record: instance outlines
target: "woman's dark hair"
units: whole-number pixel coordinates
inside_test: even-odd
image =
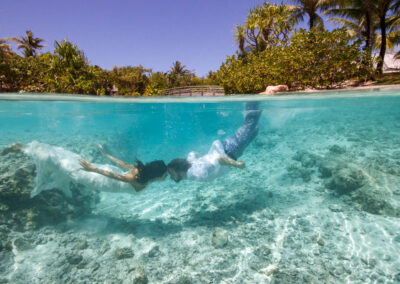
[[[167,171],[167,167],[163,161],[159,160],[153,161],[144,165],[140,160],[136,160],[138,171],[139,171],[138,178],[137,182],[144,184],[155,178],[158,178],[164,175]]]
[[[181,158],[177,158],[173,160],[168,164],[168,168],[175,170],[177,172],[187,172],[187,171],[191,166],[191,164],[185,159]]]

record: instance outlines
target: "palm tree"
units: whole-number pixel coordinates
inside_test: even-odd
[[[319,14],[318,15],[318,11],[323,9],[324,5],[323,0],[293,0],[294,3],[298,5],[296,10],[294,12],[294,16],[297,22],[303,21],[305,15],[308,15],[309,19],[309,27],[311,30],[314,26],[318,25],[319,26],[323,26],[323,20]]]
[[[245,53],[245,38],[244,27],[239,25],[237,25],[235,29],[235,33],[234,38],[235,40],[238,44],[239,49],[241,54],[244,55]]]
[[[35,56],[37,49],[41,50],[43,46],[47,46],[40,43],[44,41],[44,39],[38,38],[34,38],[33,33],[32,31],[28,30],[26,32],[26,36],[15,37],[13,38],[9,38],[9,40],[18,43],[17,48],[23,50],[22,52],[25,57]]]
[[[387,43],[387,31],[388,27],[387,23],[389,18],[388,15],[391,10],[397,12],[400,5],[400,0],[374,0],[373,3],[373,10],[376,14],[379,20],[379,25],[381,33],[381,43],[378,62],[377,69],[379,73],[383,73],[383,67],[387,46],[386,41]]]
[[[187,85],[191,80],[193,75],[192,72],[187,69],[185,65],[184,65],[179,61],[175,61],[171,67],[168,76],[168,83],[169,87],[174,87],[183,85]]]
[[[400,44],[400,29],[399,31],[400,25],[400,13],[395,11],[395,15],[389,17],[387,22],[389,34],[388,32],[387,36],[388,40],[387,41],[387,45],[389,50],[393,50],[395,45],[396,45]],[[398,51],[395,55],[395,59],[400,59],[400,51]],[[378,34],[377,41],[379,40],[380,42],[381,38]],[[380,49],[380,44],[379,47]]]
[[[331,20],[339,23],[343,26],[348,27],[350,32],[364,36],[366,41],[366,47],[370,50],[379,49],[379,54],[377,68],[379,73],[383,73],[383,68],[384,60],[387,48],[392,49],[396,44],[400,43],[398,29],[400,26],[400,20],[396,20],[400,17],[397,11],[400,6],[400,0],[322,0],[325,6],[329,5],[331,7],[336,5],[336,7],[328,10],[325,14],[336,15],[347,19],[333,19]],[[376,29],[380,29],[380,34],[375,34]],[[394,12],[394,17],[390,12]]]
[[[341,18],[332,18],[329,20],[337,23],[346,28],[352,37],[365,39],[365,48],[372,52],[373,47],[375,26],[374,28],[375,19],[372,8],[373,8],[373,0],[323,0],[323,7],[327,10],[322,14],[338,16]]]
[[[179,61],[175,61],[171,67],[170,69],[171,69],[170,73],[175,75],[178,76],[183,76],[191,74],[191,73],[188,69],[187,70],[185,65],[184,65]]]
[[[250,11],[247,17],[246,22],[243,26],[236,26],[234,38],[238,45],[240,54],[243,55],[250,51],[260,52],[271,47],[286,43],[293,28],[296,20],[293,16],[294,11],[297,10],[297,6],[280,4],[281,5],[272,4],[265,2],[263,6],[258,6],[251,10]]]
[[[0,39],[0,54],[3,55],[7,56],[10,55],[11,51],[11,48],[9,44],[7,44],[7,39],[1,38]]]

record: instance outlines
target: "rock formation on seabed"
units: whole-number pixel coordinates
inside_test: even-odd
[[[30,193],[33,189],[36,170],[35,166],[30,158],[22,153],[10,153],[4,156],[0,156],[0,224],[13,230],[22,231],[36,229],[44,225],[56,224],[60,222],[79,217],[89,214],[94,206],[98,201],[98,192],[88,192],[79,185],[74,185],[72,198],[66,197],[61,190],[56,189],[42,192],[33,198],[30,197]]]
[[[340,196],[348,196],[345,201],[359,210],[374,214],[395,217],[400,217],[400,188],[396,187],[400,182],[400,177],[397,171],[400,167],[389,159],[368,158],[366,162],[357,162],[352,158],[352,154],[345,149],[334,144],[324,156],[315,155],[305,151],[297,152],[293,159],[297,162],[288,166],[287,169],[288,176],[292,178],[300,178],[305,182],[309,182],[313,176],[320,179],[325,188],[335,195]]]

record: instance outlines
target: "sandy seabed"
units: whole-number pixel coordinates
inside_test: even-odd
[[[27,193],[32,186],[35,169],[28,157],[11,154],[0,158],[0,217],[0,269],[0,283],[400,283],[400,118],[397,105],[392,105],[392,111],[383,111],[388,117],[375,116],[375,108],[357,115],[312,108],[266,109],[261,120],[269,126],[262,129],[242,158],[247,163],[244,170],[234,169],[211,183],[182,182],[177,184],[170,180],[154,184],[138,194],[79,193],[79,202],[69,200],[61,196],[45,196],[55,202],[47,204],[44,199],[26,200],[26,208],[16,205],[17,196],[6,189]],[[88,159],[101,161],[99,154],[93,147],[81,147],[84,138],[58,137],[55,143],[77,152]],[[109,143],[106,139],[95,143]],[[64,217],[55,218],[58,213]]]

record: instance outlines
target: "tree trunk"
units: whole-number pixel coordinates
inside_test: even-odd
[[[315,19],[314,15],[309,15],[310,20],[309,21],[309,29],[311,30],[314,26]]]
[[[381,75],[383,72],[383,67],[386,50],[386,27],[385,14],[384,16],[380,16],[380,21],[381,37],[382,41],[381,42],[381,46],[379,56],[379,60],[377,66],[377,70]]]
[[[367,11],[365,15],[366,19],[366,33],[367,35],[365,49],[368,50],[372,51],[373,41],[373,39],[374,33],[371,19],[371,15],[369,11]]]

